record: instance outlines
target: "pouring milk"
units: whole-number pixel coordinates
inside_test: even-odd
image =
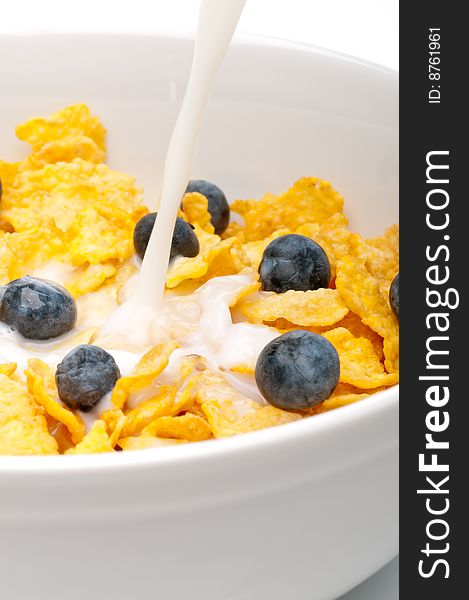
[[[191,72],[183,101],[169,145],[164,168],[162,193],[157,218],[146,251],[136,286],[130,298],[121,305],[107,325],[106,329],[109,333],[125,335],[128,342],[143,345],[147,343],[149,324],[159,317],[163,307],[165,283],[174,227],[181,201],[188,183],[192,164],[205,110],[215,76],[232,38],[246,0],[202,0]]]

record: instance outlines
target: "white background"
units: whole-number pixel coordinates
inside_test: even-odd
[[[285,38],[316,45],[353,55],[397,69],[398,65],[398,0],[248,0],[239,25],[241,31]],[[97,31],[194,32],[196,25],[199,0],[0,0],[0,33],[65,32],[89,30]],[[394,562],[357,589],[340,600],[398,600],[397,583],[398,572],[397,561]]]

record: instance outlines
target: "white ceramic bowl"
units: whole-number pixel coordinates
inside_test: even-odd
[[[159,598],[166,600],[325,600],[337,597],[384,565],[397,553],[397,451],[398,391],[394,388],[351,406],[288,425],[230,439],[125,454],[66,457],[0,457],[0,580],[3,600],[83,600]],[[298,176],[314,174],[331,180],[344,196],[352,225],[365,234],[378,233],[397,219],[397,74],[387,69],[309,47],[264,39],[244,38],[232,45],[214,89],[193,175],[217,181],[231,198],[284,190]],[[190,66],[192,42],[186,39],[121,35],[1,37],[2,91],[0,102],[0,157],[20,157],[25,150],[14,138],[14,125],[32,114],[45,114],[71,102],[87,101],[108,126],[111,165],[137,175],[149,201],[157,195],[165,150]]]

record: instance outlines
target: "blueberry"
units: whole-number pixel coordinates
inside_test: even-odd
[[[398,320],[399,318],[399,272],[393,280],[390,287],[389,294],[389,299],[391,307]]]
[[[0,320],[11,326],[26,338],[36,340],[44,340],[57,337],[71,330],[75,326],[77,315],[77,309],[74,299],[67,290],[58,284],[47,280],[27,276],[12,281],[3,289],[0,301]]]
[[[198,240],[192,226],[183,219],[178,217],[175,224],[170,255],[170,260],[178,256],[195,257],[199,252],[200,248]],[[134,229],[134,246],[138,255],[143,259],[153,228],[156,219],[157,213],[149,213],[139,220]]]
[[[316,406],[328,398],[338,383],[340,374],[340,367],[339,358],[336,350],[328,340],[320,335],[305,330],[294,330],[280,336],[272,341],[263,349],[258,358],[255,371],[256,382],[261,393],[268,402],[274,406],[286,410],[306,409]]]
[[[78,409],[84,412],[90,411],[100,400],[104,396],[114,388],[116,382],[120,377],[120,371],[113,357],[100,347],[92,345],[80,345],[67,354],[57,368],[55,377],[60,398],[70,409]]]
[[[230,219],[230,209],[225,195],[219,187],[213,183],[205,180],[191,180],[187,186],[186,193],[197,192],[205,196],[208,201],[208,210],[211,216],[211,222],[215,229],[215,234],[220,235],[227,229]]]
[[[262,290],[282,293],[291,290],[305,291],[328,287],[331,276],[331,267],[327,256],[322,247],[308,237],[296,234],[290,234],[274,239],[265,249],[259,267],[260,280],[262,285]]]

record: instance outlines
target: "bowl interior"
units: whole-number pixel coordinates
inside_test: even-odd
[[[237,38],[229,50],[217,79],[209,105],[192,177],[211,179],[221,186],[231,201],[238,197],[257,198],[267,191],[278,193],[288,188],[297,177],[315,175],[331,181],[344,197],[352,228],[365,235],[376,235],[398,220],[398,155],[397,73],[388,69],[307,46],[248,36]],[[5,57],[3,75],[4,85],[0,102],[0,159],[19,160],[28,150],[14,136],[14,126],[33,115],[46,115],[69,103],[87,102],[108,128],[109,162],[113,167],[135,175],[145,190],[146,201],[152,207],[158,200],[165,152],[185,87],[191,61],[193,42],[184,38],[149,36],[77,34],[45,36],[0,36],[0,54]],[[346,424],[351,427],[356,415],[368,412],[374,401],[370,399],[340,410],[350,413],[347,419],[332,413],[272,430],[251,434],[252,442],[242,441],[246,448],[262,439],[268,444],[288,435],[289,428],[297,434]],[[199,449],[178,447],[152,453],[155,457],[192,456],[215,450],[198,443]],[[397,388],[381,393],[369,416],[397,401]],[[105,465],[114,457],[79,457],[82,466]],[[216,448],[230,451],[242,442],[238,439],[221,441]],[[134,458],[118,456],[120,463],[134,463]],[[12,458],[12,467],[19,464]]]

